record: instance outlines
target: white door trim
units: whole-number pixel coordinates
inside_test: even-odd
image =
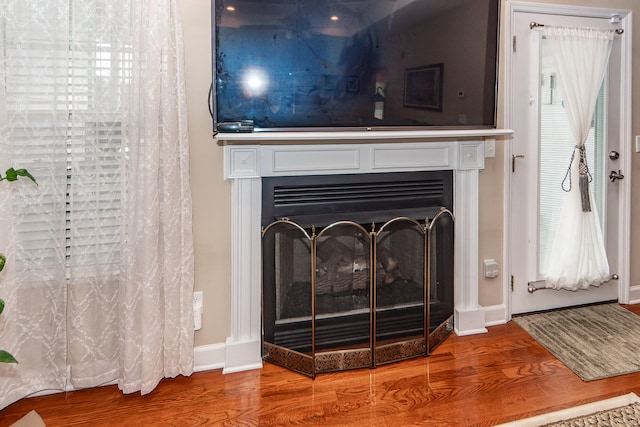
[[[519,12],[524,13],[532,13],[618,19],[620,28],[624,30],[621,49],[621,101],[620,109],[622,113],[619,122],[621,139],[620,143],[621,167],[627,179],[620,181],[620,214],[618,220],[621,225],[619,239],[619,258],[617,270],[620,277],[618,285],[618,298],[620,303],[640,303],[640,286],[630,286],[630,241],[631,209],[632,133],[631,85],[632,75],[631,71],[632,51],[632,13],[628,10],[571,6],[513,1],[507,1],[504,17],[505,27],[505,35],[503,57],[505,61],[504,98],[505,102],[504,115],[504,128],[513,128],[513,117],[515,117],[513,94],[514,79],[512,65],[512,58],[515,14]],[[511,255],[509,250],[511,239],[511,173],[512,139],[505,141],[504,162],[504,240],[503,244],[505,265],[508,267],[504,285],[504,300],[507,307],[507,320],[511,320]]]

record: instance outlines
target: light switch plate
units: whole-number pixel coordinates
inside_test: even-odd
[[[496,150],[495,146],[496,140],[494,139],[486,139],[484,142],[485,154],[485,158],[494,158],[496,155]]]

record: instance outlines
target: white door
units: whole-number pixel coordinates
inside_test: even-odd
[[[512,126],[514,133],[510,152],[511,206],[509,250],[511,263],[511,313],[515,314],[619,299],[619,280],[614,279],[600,286],[578,291],[542,289],[545,270],[561,207],[562,184],[569,165],[574,146],[557,81],[557,73],[551,60],[547,42],[531,23],[548,25],[611,28],[620,28],[620,23],[604,18],[537,13],[516,11],[512,15],[512,32],[514,45],[511,50],[512,84]],[[590,170],[593,177],[592,187],[603,228],[608,259],[612,275],[620,276],[620,255],[620,198],[623,179],[609,179],[611,171],[624,175],[623,160],[629,154],[621,142],[625,128],[620,121],[624,113],[621,72],[621,39],[624,35],[616,35],[608,72],[600,94],[589,138],[586,145]],[[565,188],[571,183],[564,181]]]

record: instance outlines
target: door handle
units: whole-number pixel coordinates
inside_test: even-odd
[[[615,182],[616,180],[620,180],[624,179],[624,175],[622,174],[620,170],[618,172],[614,171],[611,171],[609,175],[609,180],[610,178],[611,182]]]
[[[516,159],[521,158],[525,158],[525,155],[514,155],[516,154],[512,155],[512,170],[513,174],[515,171],[515,167]]]

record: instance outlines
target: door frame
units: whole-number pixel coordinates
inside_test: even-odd
[[[504,50],[505,68],[505,92],[504,127],[512,129],[515,115],[514,88],[515,82],[512,64],[515,13],[531,13],[614,19],[619,19],[619,25],[624,31],[621,48],[621,91],[620,108],[621,114],[618,123],[621,137],[620,146],[621,167],[626,179],[619,181],[620,201],[618,237],[618,264],[615,270],[619,273],[618,288],[618,302],[626,304],[640,302],[640,286],[630,287],[630,241],[631,209],[632,135],[632,98],[631,90],[632,32],[631,11],[617,9],[571,6],[514,1],[506,1],[506,8],[504,16],[505,30]],[[516,133],[509,139],[505,139],[504,156],[504,240],[503,244],[506,273],[504,277],[504,300],[507,311],[507,321],[511,319],[511,293],[512,259],[509,249],[512,241],[511,204],[512,179],[511,168],[511,161],[513,153],[513,138],[518,138]]]

